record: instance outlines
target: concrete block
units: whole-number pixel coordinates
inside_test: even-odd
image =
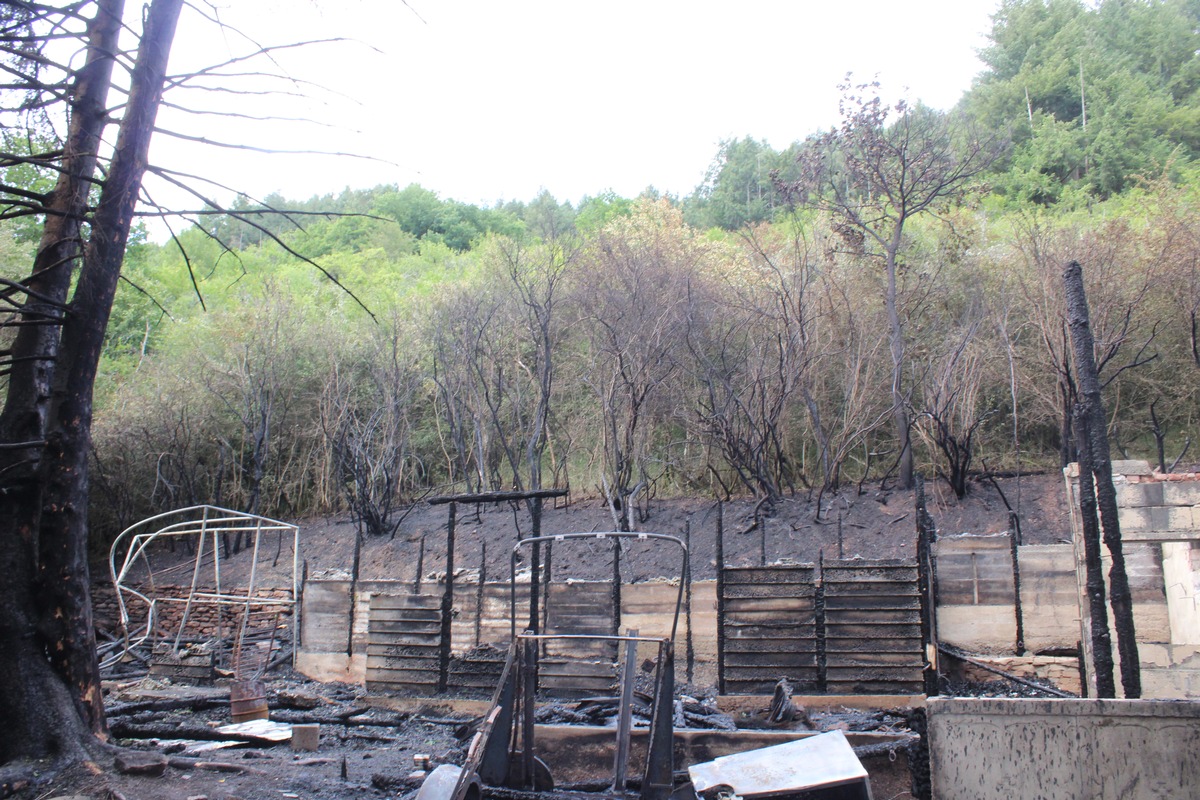
[[[1192,481],[1170,481],[1154,484],[1161,487],[1162,497],[1162,504],[1170,506],[1195,506],[1200,505],[1200,482]]]
[[[1164,669],[1143,669],[1141,674],[1143,698],[1149,700],[1158,700],[1187,698],[1190,692],[1188,675],[1185,671]]]
[[[1171,644],[1170,650],[1171,663],[1179,666],[1185,669],[1196,670],[1200,670],[1200,645],[1190,644]]]
[[[1113,475],[1118,475],[1131,476],[1135,475],[1140,476],[1149,476],[1153,474],[1149,462],[1142,460],[1115,460],[1111,462]]]
[[[1133,484],[1129,483],[1121,484],[1116,486],[1117,500],[1119,507],[1127,508],[1159,506],[1164,504],[1164,484],[1159,482]]]
[[[1119,508],[1119,523],[1123,531],[1138,532],[1160,531],[1163,527],[1160,523],[1166,521],[1165,509],[1154,507],[1146,507],[1142,508]],[[1162,511],[1161,520],[1156,519],[1155,511]]]
[[[1169,645],[1141,641],[1138,645],[1139,662],[1144,669],[1164,669],[1172,666],[1173,660]]]
[[[319,740],[319,724],[294,724],[292,727],[292,734],[291,743],[293,751],[306,752],[312,752],[318,750]]]
[[[1166,529],[1174,531],[1179,530],[1191,530],[1197,527],[1196,513],[1197,509],[1187,506],[1170,506],[1163,509],[1166,513],[1167,525]]]

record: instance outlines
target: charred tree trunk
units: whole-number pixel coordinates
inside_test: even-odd
[[[1088,632],[1090,636],[1096,686],[1096,696],[1100,698],[1115,698],[1111,639],[1100,549],[1100,532],[1096,506],[1095,489],[1090,452],[1086,445],[1086,431],[1089,423],[1077,407],[1075,428],[1080,433],[1077,460],[1079,468],[1079,507],[1084,548],[1085,576],[1085,591],[1087,598],[1090,623]]]
[[[20,468],[4,475],[5,517],[0,534],[0,670],[0,702],[7,724],[0,729],[0,761],[29,756],[79,757],[89,742],[88,732],[104,733],[105,725],[92,623],[87,560],[87,508],[92,388],[165,79],[165,69],[182,0],[156,0],[149,7],[116,146],[91,227],[77,286],[62,328],[61,343],[48,342],[40,377],[9,388],[2,433],[6,441],[22,427],[13,420],[36,418],[43,407],[45,445],[35,476]],[[109,61],[116,51],[115,39],[104,39],[108,24],[120,22],[121,3],[100,2],[88,50],[99,48]],[[71,243],[60,240],[53,246],[65,248],[49,269],[69,274]],[[85,161],[87,172],[75,175],[87,196],[95,155]],[[73,234],[78,240],[80,220],[75,209],[66,208]],[[107,85],[94,96],[103,114]],[[47,235],[61,220],[47,222]]]
[[[1067,308],[1078,378],[1080,418],[1086,421],[1087,433],[1078,437],[1081,452],[1085,447],[1090,451],[1092,473],[1095,477],[1096,496],[1104,542],[1112,561],[1109,576],[1110,603],[1112,607],[1120,662],[1122,687],[1127,698],[1141,697],[1140,666],[1133,619],[1131,595],[1126,571],[1120,532],[1115,488],[1112,481],[1111,457],[1106,432],[1107,427],[1098,372],[1094,356],[1094,346],[1080,263],[1072,261],[1064,271]]]

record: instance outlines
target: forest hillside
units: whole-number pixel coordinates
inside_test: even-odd
[[[987,68],[952,111],[884,100],[877,86],[846,81],[840,124],[826,131],[803,131],[781,152],[751,137],[722,142],[703,184],[686,196],[599,194],[571,202],[548,195],[485,207],[456,202],[418,185],[349,189],[333,197],[244,199],[160,244],[144,238],[129,248],[97,387],[92,505],[97,547],[127,524],[164,509],[205,502],[286,518],[330,514],[359,521],[363,534],[392,535],[408,505],[434,493],[569,486],[575,496],[599,498],[614,529],[639,528],[663,498],[748,499],[765,514],[798,497],[822,507],[864,483],[904,488],[916,473],[942,482],[953,497],[987,489],[979,475],[1053,471],[1075,458],[1072,413],[1076,392],[1061,273],[1071,260],[1083,265],[1115,457],[1143,458],[1164,469],[1189,456],[1200,415],[1200,270],[1200,6],[1193,0],[1013,0],[1000,6],[983,58]],[[37,230],[16,219],[0,244],[4,276],[16,278],[27,263]],[[48,177],[23,164],[5,169],[7,184],[35,185]]]

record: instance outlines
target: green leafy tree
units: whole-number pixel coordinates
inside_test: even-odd
[[[747,225],[769,221],[785,203],[778,188],[778,179],[795,180],[795,152],[778,153],[765,142],[748,137],[723,141],[703,183],[685,202],[685,219],[693,226],[702,228],[719,227],[728,230],[737,230]]]

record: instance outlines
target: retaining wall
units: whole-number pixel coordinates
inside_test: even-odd
[[[973,652],[1014,654],[1016,643],[1016,614],[1011,543],[1008,534],[981,536],[965,534],[938,538],[935,546],[938,586],[938,604],[937,615],[939,639]],[[1030,653],[1076,649],[1080,635],[1078,594],[1072,545],[1022,545],[1018,547],[1025,650]]]

